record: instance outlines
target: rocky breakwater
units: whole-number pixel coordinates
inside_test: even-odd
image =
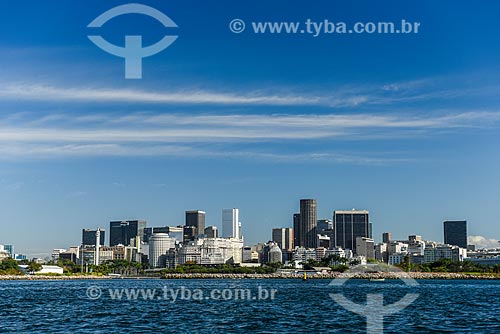
[[[404,272],[388,272],[366,273],[347,273],[332,272],[328,273],[307,273],[307,279],[334,279],[339,277],[353,279],[395,279],[408,278],[418,279],[461,280],[475,280],[479,279],[486,280],[500,280],[500,275],[494,274],[455,273],[430,273],[412,272],[408,273]],[[214,273],[170,273],[162,276],[163,279],[303,279],[303,273],[283,273],[261,274],[226,274],[222,273],[218,274]]]
[[[22,281],[31,280],[85,280],[106,279],[110,279],[110,277],[104,276],[82,275],[68,275],[70,276],[62,275],[0,275],[0,280],[24,280]]]

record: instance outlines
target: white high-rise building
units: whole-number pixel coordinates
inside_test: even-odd
[[[231,209],[223,209],[222,214],[222,238],[230,238],[241,239],[241,224],[239,221],[239,209],[235,208]]]
[[[96,265],[96,266],[100,264],[100,229],[99,227],[96,231],[95,237],[96,239],[95,244],[95,248],[94,265]]]
[[[150,237],[149,242],[149,260],[150,266],[154,268],[161,267],[165,267],[166,255],[169,250],[173,248],[175,249],[175,239],[170,237],[165,233],[155,233]]]

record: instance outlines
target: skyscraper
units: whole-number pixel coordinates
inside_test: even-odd
[[[316,235],[317,225],[317,203],[315,199],[300,199],[300,238],[299,245],[306,248],[316,248],[317,239]]]
[[[383,243],[387,243],[387,244],[391,242],[392,240],[392,233],[390,232],[385,232],[384,234],[383,232],[382,239]]]
[[[152,268],[165,267],[166,265],[165,260],[166,262],[167,252],[171,249],[175,249],[175,239],[171,238],[168,234],[164,233],[155,233],[150,237],[149,242],[149,263]]]
[[[203,211],[195,210],[191,210],[193,211],[186,211],[185,214],[185,225],[188,226],[193,226],[197,229],[195,231],[196,235],[205,233],[204,232],[205,226],[205,219],[206,213]]]
[[[110,246],[115,246],[119,244],[126,246],[134,246],[140,241],[144,240],[144,229],[146,226],[146,221],[140,220],[130,220],[126,221],[110,221]],[[131,242],[132,238],[134,243],[133,245]]]
[[[94,261],[94,265],[98,266],[100,263],[100,252],[101,242],[100,234],[101,232],[99,228],[96,230],[95,237],[95,250]]]
[[[87,229],[83,229],[82,232],[82,243],[83,247],[88,246],[95,246],[96,244],[96,234],[97,230]],[[101,228],[99,228],[100,232],[100,244],[101,246],[105,244],[105,230]]]
[[[293,248],[297,247],[299,246],[301,242],[300,225],[300,213],[295,213],[293,216]]]
[[[467,249],[467,243],[468,245],[467,236],[467,221],[444,221],[443,226],[444,224],[444,243],[447,244],[461,247]]]
[[[334,211],[335,246],[345,249],[349,249],[356,253],[356,238],[359,237],[372,238],[372,225],[369,221],[369,212],[365,210],[352,210],[350,211]]]
[[[239,209],[235,208],[231,209],[223,209],[222,214],[222,238],[232,238],[241,239],[240,230],[241,228],[239,222]]]
[[[273,228],[272,233],[272,241],[276,243],[278,243],[277,244],[281,250],[292,250],[293,248],[293,229],[291,228]]]

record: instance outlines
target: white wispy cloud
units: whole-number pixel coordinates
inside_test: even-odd
[[[284,144],[296,141],[312,144],[318,141],[333,143],[337,141],[372,140],[402,137],[428,137],[436,132],[460,130],[472,127],[490,127],[500,120],[500,113],[488,111],[471,111],[456,114],[450,113],[432,116],[428,113],[423,116],[399,114],[337,114],[289,115],[285,114],[263,115],[166,114],[142,113],[132,113],[115,117],[106,113],[87,115],[52,114],[35,117],[31,114],[24,113],[0,122],[0,157],[17,157],[92,156],[165,156],[186,157],[201,156],[215,158],[250,158],[277,161],[298,160],[372,164],[406,162],[408,158],[399,156],[372,156],[364,154],[352,155],[327,150],[287,153],[281,152],[267,144]],[[244,150],[230,147],[242,144],[248,145]],[[261,150],[268,147],[268,151]]]
[[[394,156],[386,153],[360,152],[358,154],[342,152],[319,151],[305,152],[264,152],[257,149],[235,149],[191,146],[187,145],[148,145],[111,144],[107,145],[61,145],[53,143],[49,144],[34,144],[26,143],[7,147],[0,145],[0,159],[48,159],[64,157],[130,157],[159,157],[190,158],[229,159],[257,160],[288,163],[293,162],[320,162],[357,165],[382,165],[407,163],[414,160],[408,158]],[[160,183],[159,187],[164,185]]]
[[[384,83],[349,84],[328,86],[302,85],[296,84],[291,86],[277,85],[270,85],[259,87],[235,87],[230,85],[205,83],[195,87],[163,86],[140,88],[121,87],[116,85],[106,86],[96,86],[92,83],[64,83],[64,81],[54,82],[13,77],[8,80],[0,81],[0,100],[19,101],[32,101],[75,105],[88,103],[95,104],[112,103],[135,105],[151,104],[158,105],[191,105],[199,107],[218,106],[227,106],[310,107],[343,108],[375,107],[414,104],[431,101],[456,101],[461,98],[480,97],[496,97],[500,92],[500,85],[486,85],[481,80],[472,86],[467,86],[463,77],[447,77],[425,78],[398,82]]]
[[[69,88],[44,84],[22,84],[2,83],[0,91],[0,98],[35,100],[43,101],[104,102],[125,102],[171,104],[188,104],[255,105],[287,106],[292,105],[319,105],[336,103],[336,105],[349,104],[356,104],[359,100],[352,96],[345,99],[339,97],[331,98],[322,97],[311,94],[277,94],[256,91],[248,93],[220,92],[197,89],[188,89],[172,91],[150,91],[134,89],[93,88],[83,87]]]
[[[373,140],[400,138],[418,138],[472,128],[496,128],[500,118],[498,110],[432,110],[394,106],[406,102],[424,101],[437,98],[452,98],[472,91],[461,89],[430,89],[432,82],[426,79],[382,85],[347,86],[334,89],[288,89],[284,88],[251,90],[208,90],[188,88],[173,90],[167,88],[152,90],[61,85],[38,83],[0,82],[0,99],[9,102],[0,119],[0,158],[13,157],[96,156],[192,156],[252,158],[277,161],[298,160],[375,164],[386,162],[405,162],[408,158],[397,156],[369,156],[362,154],[347,155],[331,150],[285,153],[271,145],[299,141],[308,145],[319,142],[333,144],[337,141]],[[142,112],[145,103],[176,106],[191,105],[191,113]],[[46,111],[55,106],[48,104],[37,112],[28,112],[17,105],[17,101],[55,102],[59,111]],[[84,103],[91,103],[97,109],[86,114],[81,112]],[[256,108],[232,108],[231,114],[220,106],[247,106]],[[294,107],[290,113],[283,113],[283,107]],[[245,149],[234,149],[235,145],[246,145]],[[101,111],[113,106],[114,112]],[[208,110],[207,105],[219,110]],[[253,110],[250,114],[240,110]]]
[[[500,121],[500,112],[477,111],[437,116],[390,115],[363,114],[291,115],[223,115],[153,114],[141,113],[115,117],[103,114],[90,117],[65,115],[42,116],[38,119],[30,119],[14,124],[0,124],[0,142],[49,142],[88,143],[90,149],[100,150],[100,145],[108,145],[113,143],[134,142],[138,143],[151,142],[220,142],[297,140],[338,139],[351,140],[375,138],[386,130],[397,130],[401,135],[412,134],[416,130],[430,132],[434,130],[475,127],[487,127]],[[394,132],[389,132],[387,136],[394,136]]]
[[[476,246],[476,249],[483,249],[500,248],[500,241],[496,239],[493,239],[487,238],[483,236],[469,236],[468,239],[468,243]]]
[[[466,94],[471,94],[476,91],[462,87],[454,88],[443,88],[437,87],[428,80],[419,80],[378,85],[354,85],[338,86],[320,89],[313,87],[264,87],[256,89],[220,89],[215,88],[205,89],[193,87],[145,89],[119,88],[65,85],[59,85],[41,82],[35,82],[31,80],[26,82],[0,82],[0,99],[9,99],[33,101],[85,103],[108,103],[115,102],[119,103],[191,105],[236,105],[289,106],[318,106],[338,108],[347,107],[358,107],[364,105],[387,105],[396,103],[413,102],[435,99],[450,99]],[[493,93],[498,93],[500,89],[496,87]]]

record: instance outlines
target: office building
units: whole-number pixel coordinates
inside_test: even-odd
[[[316,243],[317,239],[316,233],[317,227],[317,203],[315,199],[300,199],[300,240],[299,246],[307,248],[315,248],[317,247]]]
[[[185,225],[188,226],[194,226],[195,228],[195,234],[197,235],[204,234],[205,226],[205,219],[206,213],[203,211],[195,210],[191,210],[193,211],[186,211],[185,214]]]
[[[196,235],[196,227],[194,226],[184,226],[183,229],[183,243],[186,244],[195,239]]]
[[[363,237],[372,239],[372,225],[369,221],[369,212],[365,210],[354,210],[346,211],[336,210],[334,212],[335,246],[351,250],[356,254],[356,237]]]
[[[387,253],[388,244],[386,243],[380,243],[375,245],[375,259],[382,262],[387,263],[388,263],[388,251]]]
[[[144,236],[142,241],[146,243],[149,243],[149,240],[153,234],[161,233],[165,233],[168,234],[168,230],[169,230],[167,226],[163,226],[165,227],[148,227],[144,228]]]
[[[184,232],[184,228],[181,226],[174,227],[170,226],[167,226],[166,228],[166,232],[170,237],[175,239],[177,241],[175,242],[181,243],[183,242]]]
[[[317,233],[319,234],[323,234],[324,231],[331,230],[333,229],[333,224],[332,220],[326,219],[322,219],[317,221]]]
[[[293,216],[293,248],[298,247],[299,247],[300,243],[301,243],[300,226],[300,213],[295,213]]]
[[[316,243],[317,247],[321,247],[326,249],[330,249],[331,247],[331,241],[330,236],[322,234],[317,234],[317,239]]]
[[[272,241],[276,243],[281,250],[292,250],[293,248],[293,229],[291,228],[274,228],[272,231]]]
[[[263,264],[278,263],[282,263],[282,252],[280,248],[276,242],[270,242],[266,244],[265,245],[261,254],[261,261],[259,261]]]
[[[146,227],[146,221],[142,220],[129,220],[125,221],[110,221],[110,246],[115,246],[120,244],[126,246],[137,246],[140,242],[144,240],[144,230]]]
[[[171,248],[175,249],[175,239],[171,238],[165,233],[158,233],[152,235],[149,239],[149,263],[152,268],[166,267],[166,261],[167,253]]]
[[[375,249],[374,240],[370,238],[362,237],[356,237],[356,252],[357,256],[363,256],[367,259],[375,259]]]
[[[224,209],[222,212],[222,238],[229,238],[242,239],[240,234],[241,230],[241,225],[239,221],[239,209],[235,208],[231,209]]]
[[[468,245],[467,236],[467,223],[464,219],[464,221],[444,221],[443,225],[444,227],[444,243],[449,245],[458,246],[467,249],[467,243]]]
[[[146,227],[144,230],[144,236],[143,241],[148,244],[150,237],[154,234],[161,233],[165,233],[169,235],[169,237],[176,239],[177,242],[183,242],[183,240],[184,230],[182,226],[175,227],[169,226],[165,226],[161,227]]]
[[[390,232],[386,232],[382,234],[382,239],[383,243],[388,244],[392,241],[392,233]]]
[[[99,227],[96,231],[95,238],[95,261],[94,265],[98,266],[101,262],[100,261],[100,245],[101,247],[100,238],[100,231]]]
[[[242,262],[245,263],[258,263],[259,261],[259,253],[256,246],[244,246],[242,252]]]
[[[14,256],[14,250],[13,245],[4,245],[4,251],[9,253],[10,257],[13,258]]]
[[[467,257],[467,249],[454,245],[447,244],[445,245],[441,245],[434,243],[427,243],[425,247],[423,259],[422,263],[432,263],[444,259],[448,259],[454,262],[460,262],[464,261]]]
[[[242,260],[243,241],[235,238],[206,238],[199,240],[200,246],[200,263],[204,265],[229,264],[240,264]]]
[[[82,232],[82,243],[83,247],[90,246],[95,246],[96,244],[96,236],[97,230],[89,229],[83,229]],[[105,242],[105,230],[101,228],[99,228],[100,235],[99,240],[99,244],[104,246]]]
[[[215,226],[209,226],[204,229],[204,233],[207,238],[217,238],[219,237],[218,232],[219,232],[217,227]]]
[[[201,264],[201,246],[193,243],[189,243],[189,244],[184,245],[178,249],[178,263],[182,265],[187,263],[196,264]]]

